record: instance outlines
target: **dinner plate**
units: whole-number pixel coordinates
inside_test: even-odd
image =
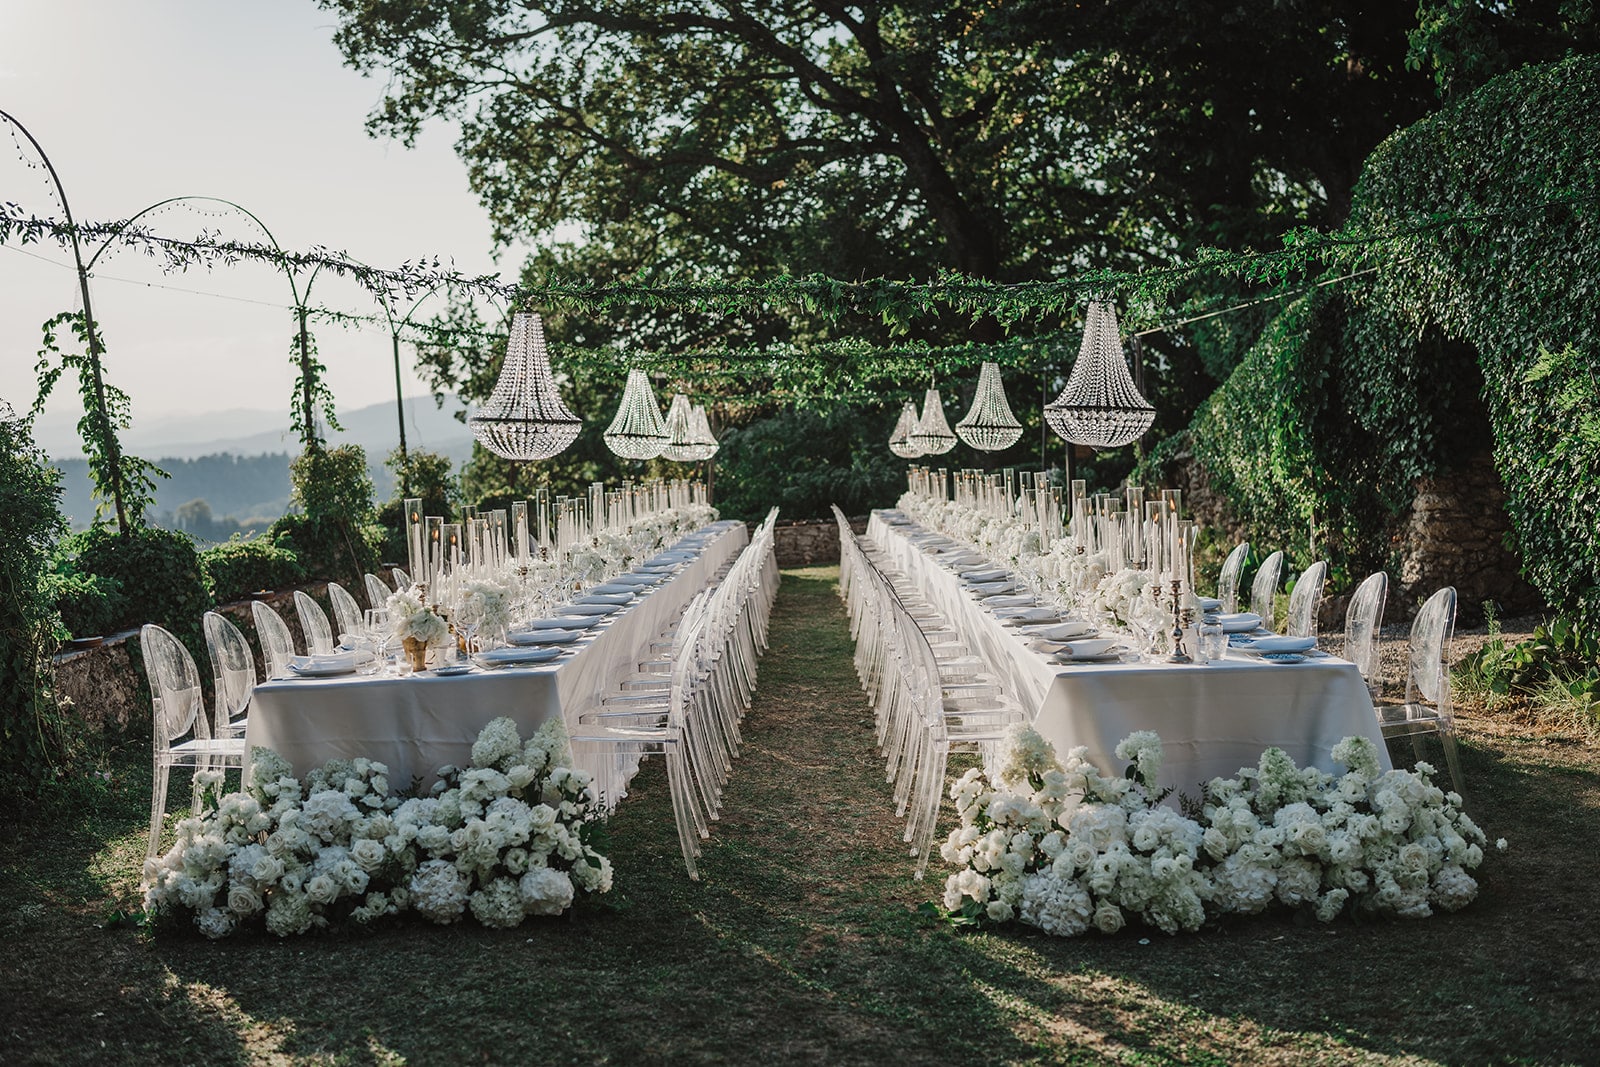
[[[1012,592],[1017,589],[1016,584],[1009,580],[974,583],[970,587],[973,591],[981,595],[995,594]]]
[[[489,668],[516,665],[522,665],[546,663],[559,657],[562,653],[562,649],[551,647],[512,647],[491,649],[477,654],[473,658],[478,665]]]
[[[347,652],[330,655],[296,656],[292,657],[289,663],[290,670],[300,677],[327,677],[354,673],[356,669],[356,656],[352,653]]]
[[[590,603],[576,603],[562,606],[556,609],[557,615],[584,616],[596,617],[608,615],[620,609],[621,605],[613,603],[594,604]]]
[[[562,618],[554,618],[533,620],[518,627],[515,633],[543,630],[582,630],[596,625],[603,621],[603,616],[574,616]]]
[[[662,580],[662,576],[658,574],[628,573],[613,578],[608,582],[596,587],[596,591],[623,591],[656,585]]]
[[[999,594],[985,597],[981,600],[985,607],[992,609],[1006,609],[1031,606],[1037,604],[1037,598],[1028,594]]]
[[[1114,638],[1083,638],[1061,643],[1056,655],[1060,657],[1078,659],[1092,659],[1118,653],[1125,646],[1122,640]]]
[[[1196,597],[1199,609],[1204,613],[1219,612],[1222,606],[1222,602],[1219,598],[1205,597]]]
[[[470,673],[471,665],[467,663],[456,662],[432,668],[427,672],[434,675],[443,677],[458,676]]]
[[[1219,615],[1217,621],[1225,633],[1242,633],[1251,631],[1259,627],[1262,621],[1261,616],[1248,612]]]
[[[959,572],[963,582],[978,583],[1005,580],[1010,578],[1011,572],[1003,568],[980,567]]]
[[[1121,652],[1110,652],[1099,656],[1074,656],[1057,653],[1051,657],[1053,662],[1064,665],[1106,663],[1120,662]]]
[[[579,605],[607,605],[624,606],[633,599],[633,593],[610,593],[593,592],[578,597],[575,603]]]
[[[1061,620],[1059,614],[1055,609],[1040,607],[1007,608],[996,612],[997,617],[1001,617],[1004,624],[1018,626],[1030,623],[1057,622]]]
[[[1290,664],[1303,662],[1306,658],[1304,654],[1293,652],[1266,652],[1261,655],[1262,659],[1268,662],[1280,664]]]
[[[585,631],[581,629],[543,629],[509,634],[508,639],[512,645],[523,647],[566,644],[571,643],[585,636]]]

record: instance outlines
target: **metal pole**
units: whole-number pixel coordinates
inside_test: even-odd
[[[400,341],[398,331],[392,331],[394,371],[397,395],[397,413],[399,434],[400,468],[402,499],[410,495],[408,479],[409,472],[407,457],[407,449],[400,355]]]

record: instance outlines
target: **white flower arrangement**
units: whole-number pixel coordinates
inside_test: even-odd
[[[1159,805],[1160,738],[1148,730],[1128,736],[1115,753],[1132,763],[1125,778],[1105,778],[1077,748],[1060,764],[1051,746],[1031,728],[1017,727],[996,760],[993,778],[974,768],[950,788],[961,821],[941,847],[941,856],[959,870],[947,877],[942,907],[957,922],[1020,920],[1060,936],[1119,931],[1131,917],[1169,933],[1197,930],[1209,916],[1258,913],[1275,904],[1303,908],[1325,923],[1348,910],[1387,916],[1424,917],[1435,908],[1456,911],[1476,897],[1477,883],[1468,872],[1481,864],[1487,838],[1461,809],[1460,797],[1432,785],[1433,767],[1419,763],[1416,770],[1380,772],[1375,748],[1368,738],[1348,737],[1333,749],[1333,758],[1348,769],[1342,776],[1296,766],[1282,750],[1268,749],[1256,767],[1207,784],[1195,818]]]
[[[487,725],[474,744],[469,768],[442,767],[432,797],[403,799],[390,793],[386,766],[364,759],[330,761],[298,781],[285,761],[267,749],[255,749],[250,790],[213,799],[205,815],[180,821],[175,847],[145,866],[146,910],[155,915],[188,913],[205,937],[223,938],[257,916],[278,937],[351,922],[363,926],[386,916],[413,912],[434,923],[453,923],[469,913],[487,927],[516,927],[527,915],[557,915],[571,906],[578,893],[608,893],[613,879],[612,864],[591,845],[597,814],[588,774],[571,768],[566,733],[554,719],[524,744],[511,720],[503,718]]]
[[[508,628],[511,622],[511,592],[507,585],[493,579],[480,577],[468,579],[461,586],[457,612],[461,621],[490,631]]]
[[[1148,590],[1158,579],[1154,572],[1138,569],[1126,568],[1102,577],[1096,586],[1091,601],[1091,609],[1111,618],[1117,625],[1125,627],[1134,620],[1137,611],[1142,605],[1142,601],[1150,601]]]
[[[449,643],[450,631],[448,623],[428,606],[419,588],[413,585],[409,590],[398,591],[390,596],[386,603],[392,634],[402,640],[413,639],[428,647],[440,647]]]

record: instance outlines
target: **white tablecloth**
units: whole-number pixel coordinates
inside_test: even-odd
[[[503,715],[514,719],[525,738],[554,715],[565,715],[570,730],[574,717],[614,690],[647,656],[649,644],[749,541],[744,523],[729,521],[706,528],[713,534],[697,558],[585,639],[573,654],[547,665],[472,672],[460,676],[354,677],[268,681],[256,688],[248,719],[247,748],[266,746],[288,760],[300,776],[331,758],[364,756],[388,764],[392,786],[406,789],[414,779],[426,787],[441,764],[466,765],[473,741],[488,722]]]
[[[1257,763],[1266,747],[1280,747],[1300,765],[1340,771],[1331,758],[1331,748],[1346,736],[1363,735],[1374,741],[1385,769],[1391,765],[1366,686],[1354,664],[1334,657],[1311,658],[1300,664],[1278,665],[1233,651],[1220,663],[1179,665],[1156,663],[1060,665],[1027,648],[1023,637],[989,613],[961,586],[958,576],[910,541],[914,529],[893,525],[874,512],[867,534],[893,559],[1000,680],[1008,695],[1019,702],[1060,755],[1081,744],[1104,773],[1122,773],[1127,764],[1113,756],[1118,741],[1137,730],[1153,730],[1163,738],[1165,755],[1160,784],[1198,798],[1201,784]]]

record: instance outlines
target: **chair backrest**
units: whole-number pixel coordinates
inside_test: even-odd
[[[373,609],[385,609],[389,597],[393,591],[378,576],[369,573],[364,575],[364,583],[369,603],[369,607]]]
[[[1370,688],[1376,692],[1380,679],[1379,641],[1387,593],[1387,574],[1380,570],[1367,577],[1356,589],[1347,608],[1344,645],[1344,657],[1355,664]]]
[[[334,650],[334,641],[331,626],[326,614],[318,603],[302,590],[295,590],[294,600],[306,644],[308,654],[332,654]]]
[[[409,588],[413,583],[413,581],[406,571],[398,567],[393,567],[391,573],[397,590],[404,590]]]
[[[362,609],[352,595],[338,583],[330,582],[328,586],[328,594],[334,610],[334,617],[337,622],[339,635],[348,634],[353,636],[361,634],[363,627]]]
[[[1316,561],[1301,573],[1290,596],[1286,633],[1291,636],[1316,637],[1318,632],[1318,608],[1321,602],[1328,568],[1326,561]]]
[[[252,613],[269,678],[283,678],[289,675],[289,663],[296,652],[292,632],[281,616],[269,605],[261,601],[254,601],[252,605]]]
[[[214,611],[203,615],[203,629],[214,674],[216,708],[214,718],[217,735],[223,733],[233,721],[244,716],[248,709],[257,679],[253,653],[244,635],[230,620]]]
[[[153,743],[158,752],[193,729],[197,738],[210,738],[210,729],[204,710],[200,676],[186,647],[168,631],[155,624],[147,624],[141,629],[140,640],[141,652],[152,695],[153,715]]]
[[[1219,576],[1217,594],[1217,598],[1222,601],[1221,611],[1228,613],[1236,613],[1238,588],[1243,568],[1250,550],[1249,542],[1241,542],[1226,557]]]
[[[1275,598],[1281,575],[1283,560],[1283,552],[1275,551],[1264,560],[1252,583],[1250,611],[1260,616],[1264,627],[1271,630],[1275,621]]]
[[[1419,611],[1413,622],[1409,646],[1409,664],[1406,703],[1429,703],[1437,708],[1441,719],[1449,720],[1451,712],[1450,678],[1451,652],[1457,605],[1457,593],[1453,587],[1446,586],[1432,595]]]

